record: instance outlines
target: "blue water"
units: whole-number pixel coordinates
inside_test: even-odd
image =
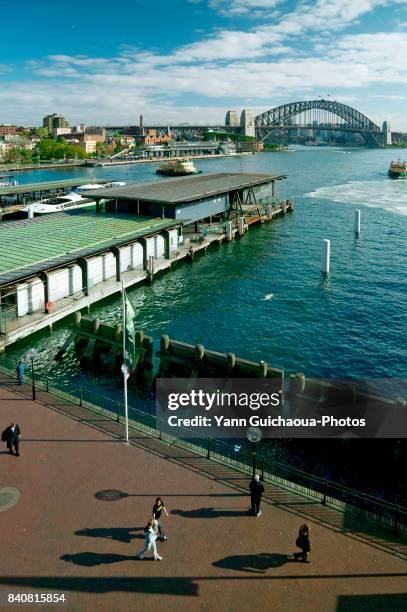
[[[342,149],[326,148],[303,148],[293,153],[265,153],[245,157],[195,161],[204,172],[240,171],[288,174],[288,179],[279,183],[280,195],[295,197],[295,213],[260,227],[253,227],[243,238],[210,250],[192,264],[183,264],[157,279],[152,286],[138,286],[129,291],[137,311],[137,327],[157,338],[163,333],[191,343],[201,342],[209,348],[234,352],[240,356],[256,360],[264,359],[275,366],[320,377],[344,376],[380,378],[405,376],[407,346],[401,339],[406,337],[406,271],[407,181],[388,179],[387,168],[396,151],[355,149],[347,153]],[[129,181],[164,180],[155,174],[156,163],[106,168],[45,170],[19,173],[19,183],[82,176],[99,178],[106,177]],[[74,355],[56,365],[52,358],[68,332],[63,322],[50,337],[44,332],[7,350],[8,355],[17,357],[34,341],[40,351],[39,366],[45,370],[50,366],[66,380],[75,379],[79,371]],[[116,298],[93,307],[92,312],[108,322],[120,319],[120,301]],[[320,270],[321,243],[324,238],[331,239],[331,273],[327,282],[323,280]],[[359,238],[355,238],[353,231],[354,208],[362,209],[362,230]]]
[[[162,333],[193,344],[201,342],[207,347],[255,360],[263,359],[273,366],[318,377],[406,378],[407,346],[406,290],[407,286],[406,240],[407,212],[407,181],[388,179],[387,169],[393,157],[407,157],[406,151],[377,150],[320,148],[303,148],[293,153],[265,153],[245,157],[196,161],[196,165],[205,172],[237,171],[288,174],[288,179],[279,183],[280,196],[295,196],[295,212],[266,225],[251,228],[245,236],[230,243],[212,248],[192,263],[182,263],[157,279],[152,286],[137,286],[129,291],[137,313],[136,327],[158,339]],[[400,486],[404,472],[402,454],[396,459],[394,441],[388,448],[384,440],[373,442],[374,447],[342,447],[339,441],[297,441],[288,444],[270,443],[268,448],[279,457],[321,475],[393,500],[395,491],[404,499],[407,494]],[[58,323],[52,334],[44,331],[7,349],[6,356],[15,361],[34,344],[39,351],[36,366],[37,372],[67,385],[83,386],[94,399],[103,395],[116,400],[121,398],[121,381],[82,373],[72,346],[59,363],[52,359],[69,334],[69,323]],[[49,170],[20,173],[17,178],[22,183],[80,176],[131,181],[166,180],[155,175],[156,163],[108,168]],[[92,308],[91,313],[106,321],[120,321],[120,298],[112,298]],[[331,239],[331,274],[326,282],[320,272],[321,242],[325,237]],[[362,230],[359,239],[353,233],[353,217],[356,207],[362,210]],[[130,391],[130,404],[146,410],[146,402]],[[383,481],[378,481],[385,459],[389,464]],[[373,468],[375,456],[380,462]]]

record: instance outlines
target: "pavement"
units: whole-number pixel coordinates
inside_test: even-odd
[[[276,612],[365,612],[394,612],[407,610],[407,543],[391,533],[328,508],[314,501],[267,483],[261,518],[248,517],[248,478],[244,474],[133,430],[129,446],[122,441],[122,425],[44,392],[38,392],[36,402],[31,401],[29,386],[18,387],[15,381],[0,373],[0,401],[1,431],[13,420],[22,428],[21,456],[10,456],[3,443],[0,452],[0,532],[1,536],[0,607],[6,604],[8,593],[64,593],[66,604],[36,606],[44,610],[119,611],[146,609],[154,611],[239,611],[267,609]],[[157,544],[164,561],[136,560],[136,554],[143,544],[143,530],[157,495],[163,497],[170,516],[163,520],[169,540]],[[306,564],[292,560],[299,526],[305,521],[311,526],[311,563]]]

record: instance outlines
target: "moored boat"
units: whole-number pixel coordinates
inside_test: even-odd
[[[185,159],[187,160],[172,160],[165,163],[160,166],[156,171],[156,173],[168,176],[181,176],[199,174],[203,172],[197,169],[191,160]]]
[[[22,209],[22,211],[29,213],[31,210],[34,216],[46,214],[86,208],[95,208],[96,202],[90,198],[82,196],[74,191],[71,192],[62,196],[56,196],[33,202]]]
[[[406,178],[407,176],[407,162],[405,161],[401,161],[400,159],[396,161],[392,161],[389,168],[388,173],[391,178]]]

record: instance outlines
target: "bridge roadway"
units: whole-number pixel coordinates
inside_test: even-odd
[[[399,612],[407,610],[405,544],[372,525],[322,506],[314,500],[267,483],[261,518],[248,517],[248,475],[130,428],[130,445],[122,443],[123,426],[100,411],[92,411],[71,402],[68,397],[60,397],[38,390],[36,402],[32,402],[30,385],[16,386],[14,379],[0,372],[0,397],[3,423],[18,422],[22,430],[21,457],[10,456],[4,449],[1,453],[0,515],[3,522],[2,537],[3,561],[0,580],[1,606],[9,593],[65,593],[68,605],[45,608],[81,612],[143,609],[155,612],[271,610],[293,612]],[[151,516],[152,505],[159,494],[165,500],[170,517],[164,519],[169,541],[157,544],[164,561],[137,560],[135,554],[143,545],[143,527]],[[312,552],[310,565],[292,560],[299,525],[304,522],[310,523]]]

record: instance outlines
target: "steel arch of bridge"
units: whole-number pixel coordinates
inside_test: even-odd
[[[313,110],[321,110],[328,111],[342,118],[346,122],[340,126],[343,130],[344,128],[357,129],[368,132],[375,132],[380,131],[379,127],[367,117],[355,109],[347,105],[334,101],[330,101],[322,99],[317,100],[303,101],[286,104],[267,111],[255,117],[255,125],[257,128],[288,127],[291,118],[306,111]]]

